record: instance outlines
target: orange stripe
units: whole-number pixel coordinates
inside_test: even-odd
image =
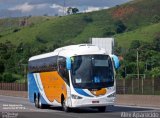
[[[92,94],[96,96],[103,95],[104,95],[108,92],[107,91],[104,87],[103,89],[96,91],[91,91]]]
[[[58,73],[57,71],[53,71],[51,72],[46,72],[40,73],[41,80],[46,96],[50,102],[53,102],[55,100],[60,103],[61,103],[61,95],[63,94],[66,99],[67,93],[67,89],[65,83],[65,82]]]

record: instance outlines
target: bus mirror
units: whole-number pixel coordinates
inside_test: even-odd
[[[66,59],[66,66],[67,70],[70,70],[71,68],[71,60],[68,56]]]
[[[118,69],[120,66],[119,58],[115,55],[112,55],[113,61],[114,61],[114,65],[115,69]]]

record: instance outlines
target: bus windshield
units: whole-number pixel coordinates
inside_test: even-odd
[[[111,58],[107,55],[81,55],[79,56],[75,56],[71,57],[72,66],[71,71],[72,83],[75,88],[92,89],[98,89],[113,86],[114,82],[114,75],[112,63]]]

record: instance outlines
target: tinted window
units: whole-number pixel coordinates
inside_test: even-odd
[[[69,83],[69,76],[68,71],[66,67],[66,58],[64,57],[58,57],[58,71],[62,78],[65,80],[68,85]]]
[[[28,68],[29,72],[41,72],[50,71],[57,70],[57,56],[53,56],[53,57],[44,58],[36,60],[30,61],[29,62],[29,67]]]

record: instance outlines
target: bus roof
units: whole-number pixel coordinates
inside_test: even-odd
[[[69,57],[78,55],[82,55],[97,54],[106,54],[105,50],[97,47],[97,46],[90,44],[79,44],[77,45],[72,45],[59,48],[52,52],[47,53],[31,57],[29,60],[29,61],[36,60],[49,57],[58,55],[60,56]]]

